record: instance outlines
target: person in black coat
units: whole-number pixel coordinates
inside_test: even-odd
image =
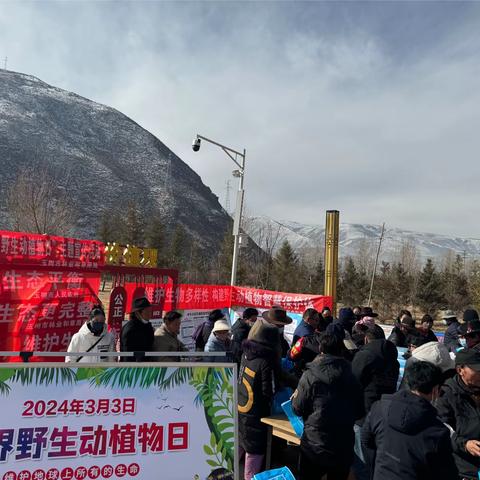
[[[320,355],[311,363],[307,367],[292,398],[292,410],[304,419],[304,431],[301,440],[299,468],[300,480],[317,480],[326,474],[329,480],[347,480],[353,459],[354,436],[353,427],[355,420],[363,416],[363,400],[360,386],[353,375],[349,362],[340,356],[343,348],[342,341],[333,335],[323,334],[320,340]]]
[[[121,352],[139,352],[137,356],[121,357],[121,362],[149,361],[142,352],[146,352],[153,351],[154,333],[154,329],[150,322],[152,314],[152,305],[146,297],[142,297],[134,300],[132,310],[129,321],[122,327],[120,337],[120,348]]]
[[[374,404],[362,428],[362,444],[366,460],[372,471],[372,480],[454,480],[458,478],[458,472],[453,458],[449,431],[437,417],[436,411],[431,402],[438,394],[442,376],[440,369],[428,362],[416,362],[409,367],[405,374],[409,389],[400,391],[392,395],[386,395],[379,401]]]
[[[447,326],[444,336],[444,345],[448,348],[450,352],[456,352],[461,346],[459,339],[459,329],[460,325],[453,311],[448,310],[442,313],[442,317],[443,321]]]
[[[258,319],[250,331],[248,340],[244,341],[238,385],[239,436],[241,449],[246,453],[245,462],[245,479],[250,480],[254,475],[262,470],[264,458],[266,451],[268,427],[261,422],[261,418],[271,415],[271,408],[274,392],[274,382],[278,359],[277,345],[278,341],[278,332],[276,327],[262,319]]]
[[[383,394],[393,394],[396,390],[399,374],[398,352],[394,344],[384,338],[384,333],[374,328],[370,328],[365,331],[365,344],[357,353],[352,362],[352,370],[355,377],[362,387],[364,398],[365,414],[369,412],[373,404],[380,399]],[[369,479],[369,474],[362,451],[360,437],[361,425],[363,424],[364,418],[357,420],[354,428],[355,432],[355,459],[353,467],[357,480]]]
[[[440,397],[436,403],[438,414],[441,420],[447,424],[454,430],[451,438],[455,460],[462,478],[478,480],[478,472],[480,468],[480,352],[474,349],[459,351],[455,360],[457,373],[454,377],[446,381],[441,391]]]
[[[243,341],[247,339],[251,328],[257,319],[259,313],[257,309],[249,307],[244,310],[242,317],[238,319],[235,323],[232,328],[232,354],[234,362],[240,365],[242,354],[242,345]]]
[[[352,370],[354,375],[362,387],[364,396],[365,411],[368,412],[373,404],[380,399],[383,394],[391,394],[395,392],[398,380],[399,372],[399,363],[397,359],[398,353],[395,345],[391,342],[380,337],[376,330],[372,329],[368,329],[365,333],[365,344],[357,353],[352,362]]]
[[[403,348],[408,348],[411,343],[411,336],[418,336],[418,332],[415,326],[415,320],[410,316],[403,312],[397,321],[388,339],[388,340],[395,344],[395,346]]]
[[[418,335],[426,340],[424,343],[433,342],[438,342],[438,338],[432,330],[433,325],[434,321],[430,315],[427,314],[422,317],[420,326],[418,329]]]

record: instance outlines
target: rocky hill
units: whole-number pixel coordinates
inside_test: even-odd
[[[123,207],[133,199],[147,216],[157,214],[171,227],[180,224],[199,242],[200,246],[211,251],[217,249],[230,218],[219,203],[217,198],[196,173],[161,141],[117,110],[94,102],[73,93],[51,86],[32,76],[0,69],[0,188],[3,193],[16,179],[18,172],[34,164],[53,172],[63,172],[57,182],[64,182],[76,214],[73,235],[85,238],[94,238],[103,210],[115,206]],[[4,194],[0,198],[0,228],[9,227]]]

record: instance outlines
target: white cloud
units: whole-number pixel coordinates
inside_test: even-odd
[[[222,152],[206,145],[197,155],[191,151],[191,138],[198,132],[237,148],[247,148],[247,200],[250,212],[309,223],[322,222],[326,208],[339,208],[345,221],[378,223],[385,221],[392,226],[459,235],[478,235],[474,221],[480,214],[477,198],[480,140],[477,131],[480,123],[477,56],[480,40],[475,24],[480,12],[474,5],[455,17],[455,28],[441,29],[451,15],[448,5],[431,3],[426,17],[423,4],[373,6],[361,15],[354,4],[255,4],[209,3],[205,4],[125,3],[115,12],[101,4],[40,4],[17,3],[3,4],[0,13],[0,56],[8,54],[12,68],[39,76],[46,81],[118,108],[156,135],[184,159],[223,200],[226,181],[233,166]]]

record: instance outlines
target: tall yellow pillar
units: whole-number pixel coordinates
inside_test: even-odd
[[[332,297],[333,305],[332,312],[335,317],[336,314],[337,291],[338,269],[338,259],[339,237],[339,211],[335,210],[327,210],[326,215],[325,242],[325,274],[324,295]]]

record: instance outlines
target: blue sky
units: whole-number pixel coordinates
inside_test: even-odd
[[[0,57],[8,56],[8,68],[37,76],[49,83],[119,109],[160,138],[202,176],[203,181],[223,200],[232,167],[222,152],[206,145],[195,155],[190,148],[193,135],[198,132],[239,149],[247,148],[246,200],[248,213],[308,223],[323,223],[325,209],[340,209],[343,222],[380,223],[415,230],[478,237],[480,152],[480,3],[444,2],[174,2],[0,2]]]

